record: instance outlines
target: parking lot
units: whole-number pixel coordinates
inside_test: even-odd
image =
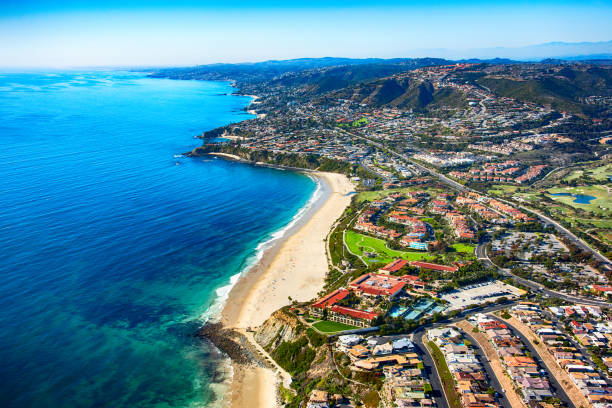
[[[517,288],[500,281],[492,281],[469,285],[445,294],[440,297],[449,303],[448,311],[455,310],[463,308],[470,305],[476,305],[491,301],[495,301],[501,297],[505,297],[509,299],[520,296],[523,292]]]

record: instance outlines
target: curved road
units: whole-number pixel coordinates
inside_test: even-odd
[[[396,152],[377,142],[365,137],[344,131],[347,134],[365,141],[382,150],[386,151],[395,156],[415,166],[421,170],[437,178],[441,181],[460,191],[469,191],[477,193],[484,197],[489,198],[486,194],[469,188],[457,182],[434,170],[424,166],[416,162],[411,158],[402,154]],[[590,252],[598,259],[603,262],[612,265],[612,261],[590,246],[584,241],[554,220],[549,217],[534,210],[513,202],[498,198],[494,198],[510,205],[517,206],[526,211],[533,213],[542,221],[546,224],[552,225],[558,230],[570,238],[570,240],[582,249]]]

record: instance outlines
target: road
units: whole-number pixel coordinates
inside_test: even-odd
[[[489,241],[489,235],[482,237],[475,250],[477,258],[490,267],[495,267],[503,276],[512,278],[518,283],[535,291],[551,297],[559,298],[570,302],[603,307],[611,307],[610,303],[603,301],[570,295],[549,289],[541,284],[518,276],[512,273],[510,269],[499,267],[493,263],[486,253],[486,247]]]
[[[442,408],[450,408],[445,397],[440,378],[432,358],[428,351],[426,346],[421,339],[428,329],[440,327],[459,322],[464,319],[467,315],[478,312],[485,313],[489,313],[509,307],[517,302],[509,302],[502,305],[495,305],[483,308],[473,309],[467,313],[462,313],[455,317],[446,319],[435,323],[429,323],[418,328],[412,333],[412,340],[415,345],[416,350],[423,362],[430,382],[433,390],[433,394],[437,407]]]
[[[481,348],[479,347],[479,343],[467,332],[461,328],[458,327],[458,330],[460,330],[465,338],[471,342],[475,351],[475,354],[479,360],[481,364],[485,369],[487,379],[490,384],[495,390],[499,395],[498,400],[504,408],[513,408],[512,405],[506,395],[505,389],[501,384],[494,372],[492,368],[488,359]]]
[[[532,358],[537,362],[539,370],[547,367],[547,366],[542,359],[539,353],[530,341],[518,330],[505,321],[504,322],[512,333],[520,339],[522,343],[526,346],[530,353]],[[550,369],[547,369],[547,376],[550,382],[554,395],[570,407],[577,408],[575,406],[555,376],[551,373]],[[501,321],[501,320],[496,318],[496,320]]]
[[[433,170],[418,163],[411,158],[402,154],[395,152],[382,144],[362,136],[342,130],[346,134],[365,141],[370,144],[399,158],[415,166],[421,170],[439,179],[439,180],[461,192],[468,191],[477,193],[484,197],[489,198],[485,193],[471,189]],[[612,265],[612,262],[598,251],[590,246],[584,241],[554,220],[532,209],[523,206],[519,204],[498,198],[494,198],[513,206],[517,206],[521,209],[532,213],[537,216],[540,220],[546,224],[554,226],[557,230],[565,235],[580,248],[593,254],[596,258],[605,263]]]

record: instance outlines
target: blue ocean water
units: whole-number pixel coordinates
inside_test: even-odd
[[[313,193],[317,184],[301,174],[211,159],[173,157],[200,144],[192,136],[211,128],[251,117],[242,110],[250,98],[234,96],[228,83],[147,79],[143,74],[124,72],[58,72],[54,73],[0,74],[0,406],[7,407],[190,407],[215,405],[213,387],[224,378],[220,370],[220,356],[193,335],[222,287],[254,258],[258,246],[290,221]]]

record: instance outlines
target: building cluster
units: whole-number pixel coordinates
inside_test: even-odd
[[[433,229],[430,225],[414,215],[424,215],[424,202],[429,196],[426,192],[422,191],[407,192],[407,198],[399,194],[392,194],[381,200],[377,200],[373,202],[361,212],[354,226],[355,230],[363,232],[381,238],[389,240],[399,240],[400,244],[411,249],[422,250],[427,250],[436,244],[433,240]],[[404,226],[405,231],[401,232],[396,229],[385,226],[376,225],[376,221],[383,213],[388,221]],[[385,212],[393,205],[393,209],[385,214]]]
[[[414,345],[407,335],[374,337],[364,338],[358,335],[340,335],[335,345],[337,351],[347,354],[350,360],[350,370],[357,371],[375,372],[384,377],[383,387],[380,393],[383,399],[398,407],[434,407],[435,403],[431,395],[432,388],[424,368],[424,364],[415,350]]]
[[[475,232],[471,224],[466,215],[454,209],[450,202],[450,196],[447,194],[439,194],[431,203],[430,213],[442,215],[452,229],[453,233],[458,240],[468,240],[470,241],[475,239]]]
[[[527,222],[535,220],[526,214],[517,209],[510,205],[495,199],[488,199],[487,205],[494,210],[499,212],[513,220],[519,222]]]
[[[466,166],[489,159],[484,156],[478,156],[468,152],[454,152],[438,151],[436,152],[432,151],[430,152],[415,153],[412,157],[417,160],[439,167],[445,167]]]
[[[394,229],[382,226],[375,225],[375,220],[379,217],[380,213],[389,208],[391,203],[387,200],[378,200],[371,203],[369,207],[363,210],[359,216],[354,226],[355,230],[361,231],[375,236],[381,238],[389,240],[394,240],[399,239],[402,235],[402,233]]]
[[[521,168],[519,162],[515,160],[508,160],[498,163],[492,163],[477,167],[474,167],[464,172],[456,171],[452,171],[448,174],[459,179],[465,179],[477,181],[488,181],[511,182],[516,174],[520,172]]]
[[[532,144],[522,142],[524,141],[511,139],[512,140],[506,140],[500,144],[489,141],[485,141],[476,143],[472,143],[468,145],[468,149],[477,150],[494,153],[505,155],[510,155],[515,153],[520,152],[530,151],[534,149],[534,145]]]
[[[505,216],[489,208],[483,203],[489,200],[476,193],[467,192],[456,197],[455,201],[457,205],[464,206],[470,211],[478,216],[485,221],[495,224],[502,224],[506,222]]]
[[[527,167],[522,167],[516,160],[507,160],[501,163],[495,163],[489,164],[479,167],[474,167],[467,171],[452,171],[448,174],[455,178],[459,179],[484,182],[496,182],[522,184],[533,180],[539,177],[547,166],[545,165],[534,165]]]
[[[374,319],[379,315],[376,312],[363,310],[352,307],[342,305],[341,301],[350,296],[351,292],[346,289],[337,289],[313,303],[310,307],[310,311],[313,316],[321,318],[325,318],[330,321],[336,322],[358,327],[369,327]]]
[[[471,407],[494,408],[499,406],[498,403],[486,377],[484,368],[476,356],[473,346],[465,341],[460,332],[451,327],[445,327],[427,330],[427,337],[429,341],[435,343],[443,355],[449,370],[454,378],[455,388],[461,399],[462,406],[466,408]]]
[[[602,322],[605,316],[599,307],[579,305],[549,308],[551,313],[555,316],[568,319],[569,323],[571,334],[565,333],[560,326],[551,321],[543,310],[536,304],[529,303],[516,305],[509,312],[527,326],[540,343],[545,345],[546,350],[554,359],[559,368],[563,370],[592,406],[596,408],[609,408],[612,403],[612,389],[610,379],[607,374],[607,366],[603,365],[606,370],[605,374],[594,365],[584,347],[601,347],[605,350],[609,349],[612,338],[612,328],[608,321]],[[571,335],[575,336],[579,344],[571,339]],[[606,357],[606,362],[610,364],[610,359]]]
[[[502,362],[503,369],[513,382],[523,402],[529,406],[540,406],[545,407],[546,400],[554,396],[546,371],[542,369],[529,353],[519,337],[515,336],[505,323],[481,314],[476,317],[477,327],[486,335]]]

